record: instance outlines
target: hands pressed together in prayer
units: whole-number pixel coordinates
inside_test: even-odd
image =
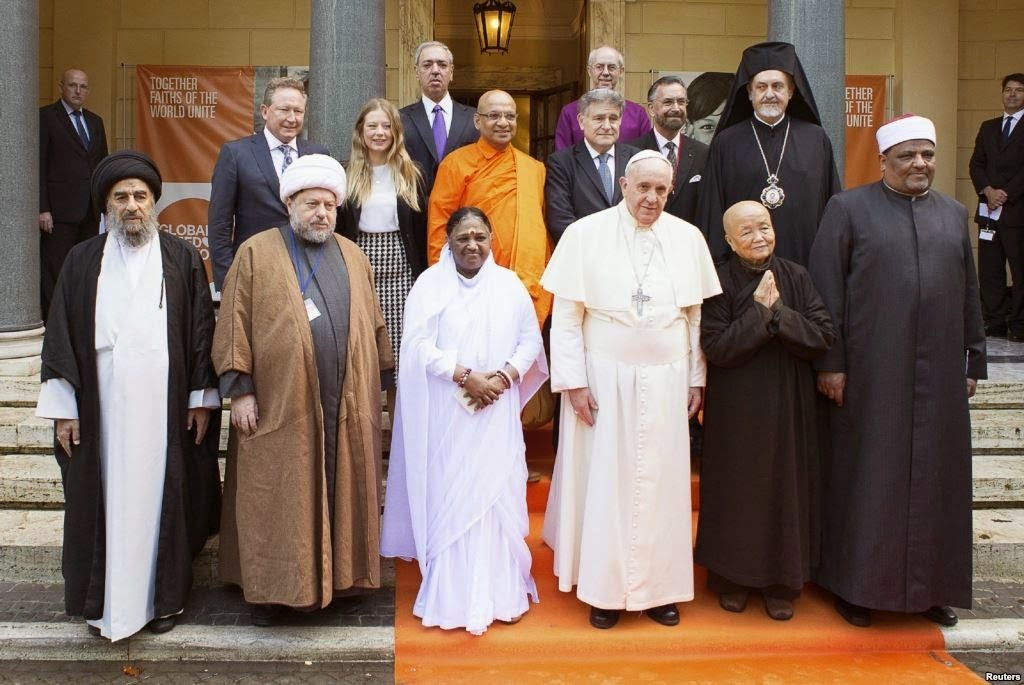
[[[505,373],[510,383],[518,379],[518,372],[507,363],[501,369],[487,372],[472,371],[460,365],[456,365],[452,380],[457,383],[466,375],[461,387],[464,393],[469,399],[472,406],[482,409],[494,403],[509,388],[509,384],[502,378],[501,371]]]
[[[767,308],[772,309],[777,303],[781,303],[781,297],[772,271],[767,269],[764,273],[759,284],[753,294],[753,299],[760,304]]]

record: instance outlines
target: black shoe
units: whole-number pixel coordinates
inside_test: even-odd
[[[607,610],[598,608],[592,606],[590,610],[590,622],[593,627],[600,629],[609,629],[618,623],[620,611],[616,610]]]
[[[672,603],[647,609],[646,613],[651,619],[660,624],[666,626],[676,626],[680,621],[680,616],[676,605]]]
[[[250,604],[251,609],[252,625],[260,627],[268,627],[273,625],[276,614],[275,606],[267,604]]]
[[[101,636],[101,630],[100,628],[87,623],[88,633],[92,636]]]
[[[794,613],[792,602],[790,600],[776,597],[767,596],[763,596],[765,609],[770,618],[777,621],[783,621],[791,619]]]
[[[866,608],[848,602],[837,596],[834,605],[837,612],[849,623],[858,627],[867,627],[871,625],[870,610]]]
[[[721,593],[719,603],[722,608],[727,611],[739,613],[745,610],[749,597],[749,591],[745,590],[735,592]]]
[[[175,627],[178,615],[176,615],[154,619],[148,623],[147,627],[150,632],[157,634],[165,633],[170,631]]]
[[[951,627],[957,624],[958,618],[953,609],[948,606],[934,606],[924,612],[921,612],[921,615],[930,621],[946,627]]]

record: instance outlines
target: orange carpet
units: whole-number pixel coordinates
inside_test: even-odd
[[[552,551],[539,541],[549,481],[550,463],[550,434],[544,432],[527,436],[531,468],[546,471],[543,481],[530,486],[531,533],[529,540],[540,599],[517,625],[493,624],[484,636],[476,637],[460,630],[425,629],[411,612],[421,577],[415,563],[396,562],[395,678],[397,683],[826,683],[951,682],[980,682],[972,672],[945,653],[941,631],[921,618],[875,612],[873,626],[865,630],[848,625],[833,610],[830,596],[810,585],[795,604],[795,617],[787,622],[774,622],[765,614],[760,599],[754,596],[743,614],[726,613],[717,605],[717,597],[705,590],[705,571],[697,569],[695,601],[679,605],[682,619],[678,627],[664,627],[637,613],[623,613],[618,626],[601,632],[588,625],[588,608],[571,593],[559,593],[552,569]]]

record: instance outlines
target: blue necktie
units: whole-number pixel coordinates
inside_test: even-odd
[[[1003,142],[1006,142],[1010,136],[1013,117],[1008,116],[1004,118],[1004,123],[1002,131],[1002,138]]]
[[[284,157],[281,168],[281,173],[283,173],[293,161],[291,154],[293,149],[288,145],[280,145],[278,149],[282,151]]]
[[[72,112],[75,128],[84,146],[88,149],[90,142],[90,140],[82,118],[82,113],[79,109]]]
[[[607,200],[611,205],[613,198],[613,191],[612,178],[608,163],[609,153],[602,153],[598,155],[599,163],[598,170],[604,189]]]
[[[432,127],[432,131],[438,160],[443,159],[447,138],[447,133],[445,123],[443,108],[438,104],[433,108],[434,118]]]

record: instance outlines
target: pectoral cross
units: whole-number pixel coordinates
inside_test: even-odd
[[[635,303],[638,316],[643,316],[643,311],[644,303],[651,300],[651,296],[644,294],[642,289],[642,285],[640,285],[630,299]]]

